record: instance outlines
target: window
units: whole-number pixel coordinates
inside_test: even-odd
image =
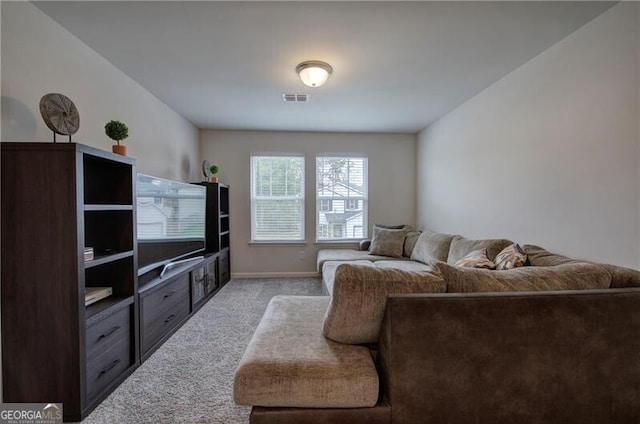
[[[295,241],[304,240],[304,157],[298,156],[251,156],[251,191],[252,241]]]
[[[368,197],[367,178],[367,157],[339,157],[316,157],[316,240],[321,241],[362,239],[366,237],[367,219],[367,201]]]
[[[320,201],[320,210],[323,212],[330,212],[332,209],[332,200],[322,199]]]

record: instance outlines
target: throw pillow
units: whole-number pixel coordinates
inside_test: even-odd
[[[419,237],[421,233],[419,231],[411,230],[406,234],[403,251],[403,256],[410,258]]]
[[[442,262],[436,262],[434,266],[446,282],[448,293],[502,292],[517,291],[550,291],[571,290],[604,289],[609,287],[611,280],[610,274],[601,266],[587,263],[569,264],[547,267],[528,266],[497,272],[485,269],[465,268],[458,267]]]
[[[487,249],[479,249],[469,253],[463,258],[458,260],[454,265],[460,267],[476,268],[495,269],[497,264],[488,259],[487,254]]]
[[[515,268],[527,265],[528,260],[527,256],[517,242],[505,248],[496,256],[495,260],[496,270],[506,270]]]
[[[434,260],[446,261],[448,255],[451,242],[454,236],[449,234],[439,233],[428,230],[424,230],[418,238],[412,251],[410,258],[417,261],[427,264],[429,264]]]
[[[450,264],[455,264],[459,259],[463,258],[472,251],[480,249],[487,249],[487,257],[493,261],[498,253],[507,246],[513,244],[513,241],[502,239],[484,239],[478,240],[470,239],[460,236],[455,236],[452,240],[448,254],[448,258],[443,260]]]
[[[377,255],[394,257],[398,258],[402,257],[404,244],[404,240],[406,235],[406,231],[402,229],[386,229],[378,226],[374,226],[373,233],[369,253],[372,255]]]
[[[391,268],[382,268],[345,263],[338,266],[335,273],[331,300],[325,314],[323,325],[323,334],[328,338],[340,343],[351,344],[377,343],[386,305],[388,295],[393,294],[428,293],[444,293],[446,288],[445,283],[441,276],[432,271],[410,271]]]

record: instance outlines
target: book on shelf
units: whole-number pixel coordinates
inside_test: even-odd
[[[112,287],[85,287],[85,306],[88,306],[112,295],[113,292]]]

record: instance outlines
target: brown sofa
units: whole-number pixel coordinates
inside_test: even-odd
[[[429,232],[421,234],[414,247],[397,259],[359,251],[331,253],[322,251],[318,257],[325,284],[333,295],[325,297],[278,296],[272,300],[237,370],[233,389],[236,403],[253,405],[250,423],[635,423],[640,420],[640,271],[574,260],[531,245],[522,246],[532,266],[504,271],[459,268],[451,265],[475,247],[487,248],[492,259],[510,240],[474,240]]]

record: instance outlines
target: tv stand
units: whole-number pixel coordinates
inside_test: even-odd
[[[166,271],[167,271],[177,266],[203,261],[204,260],[204,256],[195,256],[197,257],[188,258],[180,260],[173,261],[167,264],[165,264],[160,274],[160,278],[164,277]]]

